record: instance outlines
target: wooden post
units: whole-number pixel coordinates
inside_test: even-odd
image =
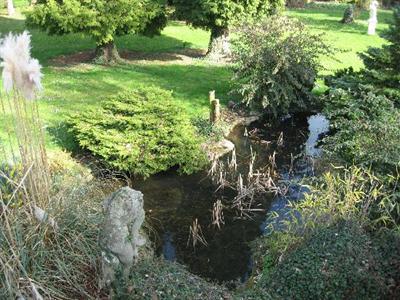
[[[211,104],[214,99],[215,101],[215,90],[213,90],[209,92],[209,100]]]
[[[210,122],[213,124],[217,123],[220,119],[220,106],[219,99],[215,99],[211,101],[211,107],[210,118]]]

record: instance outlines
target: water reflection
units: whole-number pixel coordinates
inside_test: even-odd
[[[308,139],[306,143],[305,154],[312,157],[319,157],[322,153],[322,149],[317,146],[319,139],[321,135],[326,133],[329,129],[329,121],[324,115],[320,114],[316,114],[308,118],[309,130],[309,134]]]
[[[281,211],[285,209],[289,197],[300,199],[305,191],[294,184],[289,187],[288,196],[275,198],[272,194],[263,196],[257,203],[260,212],[254,213],[251,219],[241,218],[237,211],[228,208],[230,202],[235,196],[235,192],[229,188],[215,193],[216,188],[208,177],[206,171],[186,176],[179,176],[174,170],[170,171],[155,175],[145,181],[136,181],[133,187],[143,192],[145,201],[146,218],[151,224],[159,238],[154,239],[159,253],[169,260],[175,260],[188,266],[191,272],[219,281],[235,280],[239,278],[245,279],[251,267],[249,243],[259,236],[265,228],[265,216],[267,211]],[[277,125],[273,126],[261,123],[255,124],[247,129],[249,136],[244,136],[245,128],[237,127],[228,138],[235,144],[239,171],[247,174],[248,161],[251,154],[250,147],[257,155],[256,168],[270,164],[269,157],[275,153],[278,171],[284,179],[291,180],[296,177],[300,177],[309,171],[309,163],[304,160],[304,153],[317,155],[319,150],[315,146],[324,123],[318,114],[309,118],[302,116],[287,118]],[[189,228],[195,219],[197,219],[208,246],[197,244],[195,248],[188,242],[189,234]],[[219,229],[211,224],[212,209],[214,203],[220,199],[225,206],[224,213],[225,224]]]

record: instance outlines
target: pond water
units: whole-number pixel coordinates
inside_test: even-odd
[[[153,231],[152,239],[159,254],[164,256],[167,260],[176,261],[186,265],[191,272],[216,281],[245,280],[251,268],[249,243],[265,232],[267,212],[284,210],[288,198],[300,198],[304,191],[300,185],[290,185],[286,197],[278,197],[271,192],[256,198],[252,206],[254,210],[249,217],[245,217],[230,205],[237,192],[230,188],[219,189],[210,178],[207,170],[186,176],[180,176],[173,170],[152,176],[144,181],[135,181],[134,188],[143,192],[147,220],[149,221]],[[290,180],[308,175],[313,172],[312,160],[321,153],[316,146],[319,136],[327,130],[328,122],[321,114],[312,116],[298,116],[287,118],[277,125],[273,126],[259,122],[247,128],[238,125],[228,138],[235,144],[237,160],[237,172],[247,175],[252,154],[256,154],[254,169],[264,169],[271,166],[272,155],[279,179]],[[217,200],[221,201],[223,208],[223,224],[219,227],[212,223],[213,207]],[[197,225],[196,230],[201,239],[194,245],[190,229],[195,221]]]

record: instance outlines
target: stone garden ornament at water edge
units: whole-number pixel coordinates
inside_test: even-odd
[[[102,278],[101,287],[109,287],[114,280],[118,271],[121,271],[123,277],[127,277],[133,265],[136,261],[138,257],[138,247],[145,244],[145,238],[140,235],[139,231],[145,218],[145,212],[143,208],[143,194],[128,187],[123,187],[114,193],[104,201],[103,205],[105,217],[102,227],[100,241],[100,245],[102,249]]]
[[[377,17],[377,9],[379,5],[378,1],[374,0],[372,0],[370,4],[370,17],[368,23],[368,35],[375,35],[376,31],[376,27],[378,22]]]

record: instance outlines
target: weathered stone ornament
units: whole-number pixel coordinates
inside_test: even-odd
[[[145,244],[145,238],[140,235],[139,231],[145,218],[145,213],[143,207],[143,194],[128,187],[124,187],[114,193],[104,201],[103,205],[105,217],[102,227],[100,242],[102,250],[102,268],[103,278],[101,283],[101,287],[110,286],[115,278],[116,270],[122,270],[123,277],[127,277],[132,266],[136,261],[138,257],[138,247]]]
[[[368,23],[368,35],[375,35],[376,31],[376,27],[378,22],[377,19],[377,9],[379,5],[378,1],[374,0],[372,0],[370,6],[370,17]]]
[[[7,6],[8,14],[9,16],[13,16],[15,14],[15,10],[14,5],[12,0],[7,0]]]

